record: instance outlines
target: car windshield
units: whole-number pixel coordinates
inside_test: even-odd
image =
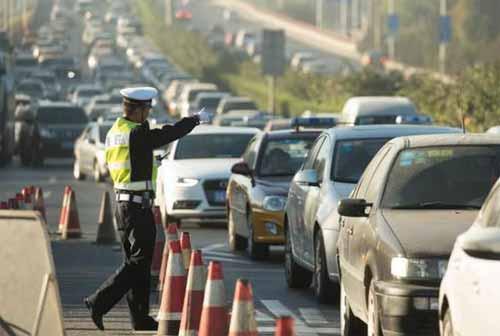
[[[366,167],[378,151],[389,139],[358,139],[354,140],[342,140],[337,142],[334,153],[334,158],[332,162],[331,177],[333,181],[345,183],[357,183],[359,180]]]
[[[232,110],[257,110],[257,107],[255,103],[251,101],[243,101],[239,102],[227,102],[224,107],[224,112],[226,112]]]
[[[100,143],[105,143],[106,138],[107,134],[111,127],[111,125],[101,125],[99,128],[99,135]]]
[[[382,203],[383,208],[410,209],[479,209],[483,203],[488,193],[500,175],[500,146],[444,146],[403,150],[398,156],[389,175],[387,184]]]
[[[175,160],[211,158],[213,159],[220,158],[240,158],[253,134],[227,134],[197,134],[189,135],[179,140],[175,156]]]
[[[194,101],[195,98],[196,100],[197,95],[201,93],[213,91],[215,90],[205,89],[194,89],[196,90],[191,90],[188,95],[188,101],[190,102]]]
[[[83,109],[76,107],[40,107],[37,112],[37,118],[40,123],[57,124],[83,124],[87,123],[87,118]]]
[[[207,97],[199,100],[198,103],[197,107],[201,109],[202,108],[216,108],[218,105],[221,99],[221,97]]]
[[[263,152],[258,171],[258,176],[292,176],[299,170],[313,143],[316,138],[314,135],[306,138],[281,139],[269,140],[264,146]]]

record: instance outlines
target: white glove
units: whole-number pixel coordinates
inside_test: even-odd
[[[194,114],[199,117],[200,123],[201,124],[206,124],[210,122],[210,116],[208,112],[205,112],[205,108],[203,108],[198,112]]]

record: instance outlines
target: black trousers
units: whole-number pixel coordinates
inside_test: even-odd
[[[139,326],[147,320],[149,312],[149,300],[151,281],[150,272],[155,241],[156,229],[151,208],[144,208],[138,204],[130,202],[118,202],[115,213],[117,226],[119,231],[124,257],[123,263],[117,271],[104,282],[101,286],[89,299],[99,313],[106,314],[125,294],[129,308],[133,327]]]

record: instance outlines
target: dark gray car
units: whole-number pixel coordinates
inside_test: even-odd
[[[350,199],[342,200],[339,205],[340,229],[337,252],[341,279],[341,329],[343,335],[359,335],[368,327],[368,335],[439,335],[438,324],[438,295],[441,279],[445,272],[450,254],[456,237],[471,225],[491,188],[500,175],[500,138],[489,135],[450,135],[409,136],[392,140],[382,148],[368,165]]]

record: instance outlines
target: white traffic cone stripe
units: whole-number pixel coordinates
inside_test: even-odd
[[[257,331],[257,324],[255,319],[253,301],[240,301],[238,302],[234,301],[231,315],[230,332],[240,332]]]
[[[186,270],[185,270],[183,262],[179,253],[171,253],[172,254],[168,258],[172,258],[172,262],[167,264],[167,268],[166,273],[167,277],[186,276]]]
[[[180,320],[182,316],[182,313],[178,312],[159,312],[157,318],[158,321],[165,320]]]
[[[203,307],[225,307],[226,302],[225,293],[225,289],[224,285],[223,280],[209,280],[204,296]]]
[[[203,266],[195,266],[191,268],[190,267],[187,283],[187,288],[189,288],[194,291],[202,291],[205,289],[206,281],[206,274]]]
[[[198,331],[196,330],[180,330],[178,336],[196,336],[198,335]]]

